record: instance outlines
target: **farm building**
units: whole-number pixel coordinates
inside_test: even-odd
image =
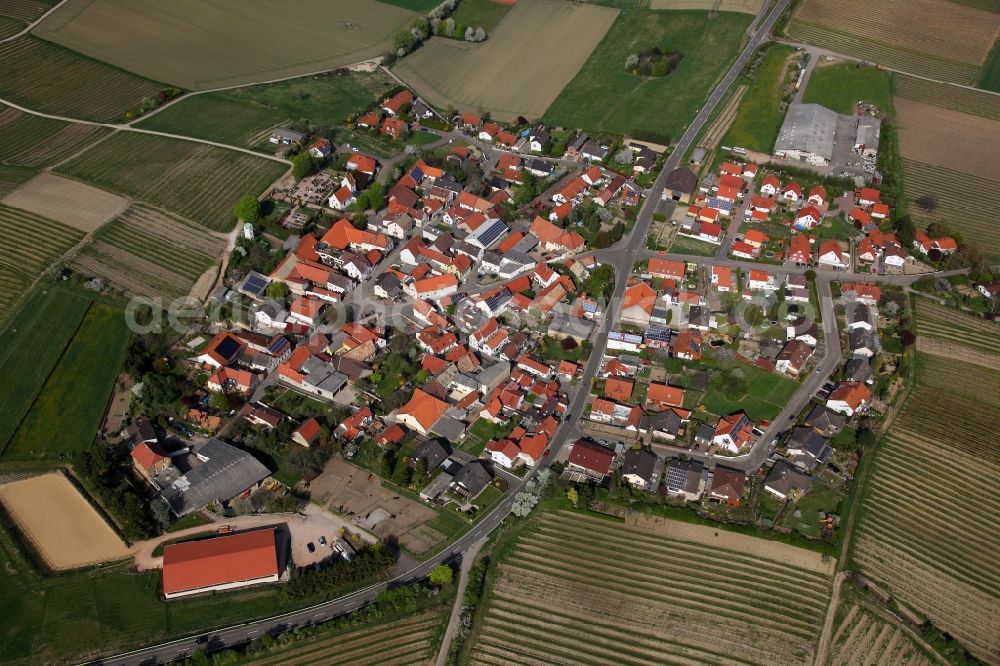
[[[824,166],[829,165],[833,157],[834,138],[838,122],[836,113],[818,104],[793,104],[789,107],[774,147],[774,156],[804,161],[814,166]]]
[[[663,200],[673,200],[682,203],[689,203],[691,195],[697,185],[697,176],[692,170],[685,167],[678,167],[669,173],[664,188],[662,196]]]
[[[226,501],[256,486],[270,475],[270,471],[252,455],[217,439],[211,439],[193,446],[187,456],[172,458],[172,464],[154,477],[153,482],[161,491],[161,495],[178,517],[186,515],[217,501]]]
[[[877,156],[879,145],[881,122],[879,118],[872,116],[862,116],[858,118],[853,149],[865,158],[873,159]]]
[[[264,583],[279,582],[281,574],[281,560],[278,535],[274,527],[254,531],[164,546],[163,565],[163,596],[168,599],[208,592],[235,589]]]

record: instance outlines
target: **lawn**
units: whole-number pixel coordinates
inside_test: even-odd
[[[787,63],[796,50],[792,47],[783,45],[773,45],[767,51],[758,67],[756,75],[747,92],[741,100],[735,119],[722,140],[722,145],[737,146],[767,154],[771,152],[781,126],[784,115],[780,106],[785,83],[789,76]]]
[[[803,99],[803,103],[816,103],[842,114],[854,114],[856,104],[859,100],[874,104],[883,112],[892,112],[892,94],[890,82],[890,73],[848,62],[829,65],[818,64],[809,77]]]
[[[746,28],[752,19],[750,15],[724,12],[711,19],[705,11],[659,11],[636,9],[621,13],[574,79],[567,85],[545,113],[543,120],[553,125],[646,136],[665,144],[665,138],[676,139],[694,116],[713,87],[740,50]],[[624,65],[629,55],[655,46],[679,50],[685,56],[675,72],[660,78],[641,77],[626,72]]]
[[[482,27],[489,35],[513,6],[499,2],[495,0],[461,0],[452,17],[455,21],[457,26]],[[460,33],[456,29],[456,34]],[[461,32],[464,33],[464,27]]]
[[[688,237],[676,235],[671,245],[670,252],[674,253],[701,256],[714,256],[718,250],[720,246],[703,241]]]
[[[107,401],[121,366],[130,333],[122,309],[97,300],[91,304],[78,329],[4,450],[6,458],[43,458],[62,457],[88,448],[92,443],[102,420]]]
[[[255,146],[267,139],[261,135],[274,126],[283,123],[305,121],[317,126],[331,126],[343,123],[348,116],[356,115],[397,85],[383,70],[372,72],[338,72],[221,92],[196,95],[180,101],[139,124],[143,128],[179,134],[242,146]]]
[[[425,14],[440,4],[439,0],[378,0],[380,3],[394,6]]]
[[[0,404],[0,451],[3,451],[18,425],[30,408],[36,396],[65,349],[90,306],[90,299],[76,291],[50,287],[45,290],[39,289],[18,309],[0,335],[4,343],[0,348],[0,375],[5,379],[5,398]]]
[[[1000,40],[999,38],[992,48],[986,60],[983,65],[977,85],[980,88],[994,92],[1000,92]]]
[[[796,382],[775,373],[768,372],[755,366],[740,364],[739,369],[743,371],[747,383],[746,393],[741,396],[727,395],[714,386],[710,387],[700,401],[706,410],[718,416],[722,416],[738,411],[743,411],[754,421],[758,423],[762,420],[773,420],[799,387]]]
[[[232,209],[243,195],[258,196],[288,169],[283,163],[214,146],[147,134],[124,132],[113,136],[60,167],[59,171],[67,175],[166,209],[213,230],[228,231],[235,225]]]

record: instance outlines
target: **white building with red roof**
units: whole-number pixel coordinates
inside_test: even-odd
[[[283,567],[279,564],[276,529],[266,528],[254,531],[166,545],[163,551],[162,585],[165,599],[170,599],[202,593],[235,589],[261,584],[279,582]]]

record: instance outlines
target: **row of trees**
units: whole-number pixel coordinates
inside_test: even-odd
[[[385,545],[377,543],[357,553],[350,562],[339,557],[327,566],[318,570],[311,568],[298,569],[283,590],[288,599],[304,599],[322,596],[331,597],[354,585],[371,582],[386,577],[395,564],[396,558],[393,552]]]
[[[130,543],[151,537],[157,532],[156,521],[146,500],[131,484],[125,472],[128,456],[123,445],[98,445],[77,454],[74,459],[74,471],[118,525],[123,537]],[[165,517],[157,519],[163,524],[169,524],[169,508]]]

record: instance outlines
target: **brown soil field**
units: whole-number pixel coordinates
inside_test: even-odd
[[[832,575],[836,566],[836,560],[832,558],[825,558],[822,554],[774,541],[754,537],[711,527],[680,522],[647,514],[618,510],[614,507],[605,506],[599,510],[620,515],[625,519],[625,524],[668,538],[702,544],[746,553],[755,557],[761,557],[827,575]]]
[[[380,55],[392,47],[392,34],[418,14],[407,9],[370,0],[299,0],[293,3],[280,3],[269,0],[215,0],[207,4],[198,0],[172,0],[166,3],[149,0],[70,0],[34,29],[37,35],[97,59],[156,80],[195,90],[245,84],[323,71]]]
[[[0,500],[52,569],[65,570],[105,561],[124,559],[130,552],[115,532],[63,474],[54,472],[20,480],[0,486]]]
[[[968,347],[957,342],[919,336],[916,343],[916,347],[918,351],[974,364],[1000,372],[1000,356]]]
[[[650,8],[656,10],[712,10],[738,12],[753,14],[757,14],[763,4],[763,0],[650,0]]]
[[[1000,164],[995,157],[1000,154],[1000,122],[902,98],[894,97],[901,155],[907,159],[962,171],[988,179],[1000,181]]]
[[[9,206],[29,211],[66,224],[86,232],[94,231],[105,223],[124,212],[129,203],[127,199],[79,182],[49,173],[42,173],[15,190],[4,198],[3,203]]]
[[[942,0],[882,0],[875,2],[868,0],[803,0],[796,15],[797,19],[904,48],[950,60],[979,65],[985,60],[1000,30],[1000,14]]]
[[[442,541],[446,536],[426,525],[437,516],[436,512],[420,503],[402,496],[390,489],[382,487],[380,478],[366,470],[358,468],[336,456],[328,462],[320,476],[311,482],[310,489],[312,498],[331,511],[356,522],[381,538],[393,535],[408,549],[417,554],[425,552]],[[386,512],[384,518],[371,527],[365,526],[365,520],[374,512],[380,510]]]
[[[522,115],[528,118],[540,117],[577,73],[618,16],[618,10],[593,5],[570,3],[563,0],[533,0],[529,2],[517,2],[485,43],[474,44],[435,37],[394,66],[395,73],[430,102],[441,107],[453,106],[465,110],[488,110],[498,119],[511,121]]]

